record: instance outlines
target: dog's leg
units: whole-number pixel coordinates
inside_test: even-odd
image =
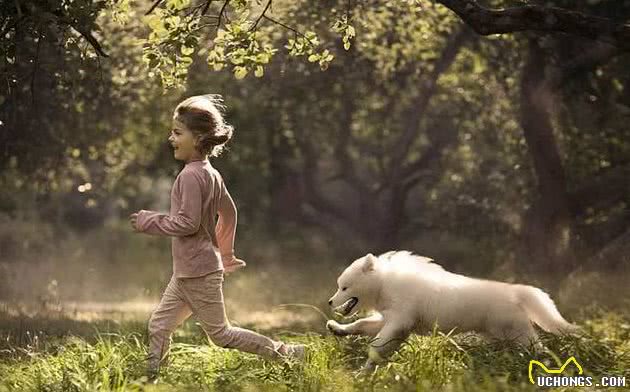
[[[498,341],[510,341],[518,345],[538,351],[544,349],[544,347],[531,323],[527,320],[521,321],[507,321],[500,324],[498,323],[490,329],[488,333],[484,334],[491,340]]]
[[[348,324],[340,324],[333,320],[329,320],[326,325],[327,329],[337,336],[355,335],[355,334],[375,337],[382,328],[384,324],[383,316],[379,313],[376,313],[368,317],[360,319]]]
[[[515,330],[516,339],[516,343],[528,348],[531,348],[534,352],[538,352],[544,350],[544,346],[538,336],[534,328],[531,324],[527,325]]]
[[[375,338],[370,344],[368,355],[368,359],[363,368],[363,371],[370,371],[374,369],[376,364],[385,362],[390,355],[396,351],[409,335],[411,329],[408,323],[401,322],[396,320],[388,320],[383,327],[378,333]]]

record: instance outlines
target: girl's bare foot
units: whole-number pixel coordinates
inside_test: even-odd
[[[298,362],[304,362],[306,358],[306,345],[300,344],[283,344],[279,351],[285,358],[297,361]]]

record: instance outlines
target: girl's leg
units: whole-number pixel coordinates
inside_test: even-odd
[[[221,271],[196,278],[187,278],[179,279],[183,291],[187,301],[190,305],[194,314],[211,341],[218,346],[226,348],[232,348],[260,355],[270,359],[279,359],[285,352],[285,348],[282,342],[275,341],[267,337],[249,330],[231,326],[226,316],[222,289],[223,273]]]
[[[171,336],[174,330],[193,313],[185,301],[176,279],[173,276],[166,288],[164,293],[158,306],[153,312],[148,325],[149,337],[148,374],[155,376],[159,373],[160,365],[167,357],[171,341]]]

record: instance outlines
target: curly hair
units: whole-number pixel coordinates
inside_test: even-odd
[[[213,157],[219,156],[224,149],[226,143],[232,138],[233,132],[233,127],[224,121],[223,114],[225,108],[221,95],[215,94],[208,94],[189,97],[178,104],[174,111],[173,119],[182,123],[194,134],[199,136],[197,144],[197,148],[202,154]]]

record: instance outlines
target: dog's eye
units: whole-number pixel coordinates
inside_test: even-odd
[[[346,291],[347,287],[344,287],[343,286],[342,291]]]

